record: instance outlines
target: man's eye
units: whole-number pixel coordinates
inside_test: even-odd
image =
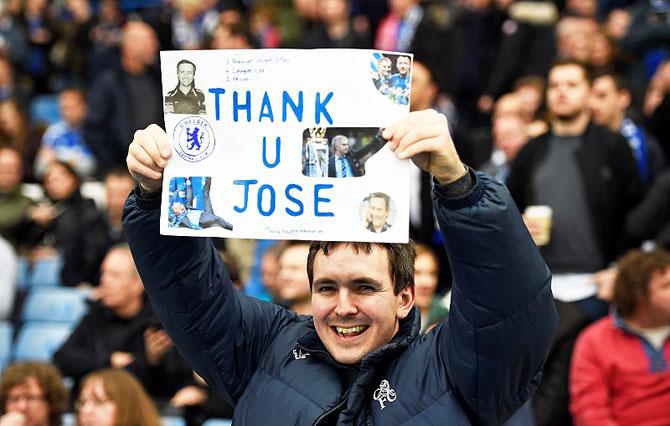
[[[334,287],[330,286],[319,286],[317,290],[318,293],[330,293],[334,292]]]

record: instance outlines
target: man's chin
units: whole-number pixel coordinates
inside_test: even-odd
[[[581,110],[576,112],[554,113],[554,116],[556,120],[560,122],[564,122],[568,123],[573,121],[576,119],[581,115]]]

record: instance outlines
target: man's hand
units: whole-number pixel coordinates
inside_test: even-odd
[[[0,416],[0,426],[22,426],[26,425],[26,418],[24,414],[19,412],[14,411]]]
[[[119,351],[116,351],[111,354],[110,359],[110,363],[111,367],[116,368],[123,368],[125,367],[134,361],[134,357],[131,353]]]
[[[592,279],[598,288],[597,293],[597,297],[602,300],[609,302],[613,299],[614,287],[618,274],[618,269],[614,267],[611,267],[597,272],[592,275]]]
[[[134,138],[129,147],[128,155],[126,159],[129,172],[138,183],[145,189],[150,191],[157,190],[161,187],[163,171],[171,154],[171,149],[167,141],[165,130],[154,124],[150,124],[146,129],[135,132]]]
[[[200,388],[197,386],[187,386],[177,391],[174,396],[170,400],[170,405],[173,407],[178,408],[197,405],[203,405],[207,402],[208,394],[205,390]]]
[[[390,148],[401,159],[407,159],[411,158],[418,167],[431,174],[442,185],[453,182],[465,175],[467,170],[459,158],[450,135],[446,117],[433,110],[424,110],[410,113],[383,131],[382,135],[389,143]]]
[[[50,203],[41,203],[41,204],[28,208],[28,214],[33,221],[39,225],[43,227],[48,227],[55,218],[56,214],[55,210]]]
[[[163,359],[168,350],[172,347],[173,342],[165,330],[158,330],[152,327],[150,327],[145,330],[144,335],[145,350],[148,363],[152,366],[158,365]]]

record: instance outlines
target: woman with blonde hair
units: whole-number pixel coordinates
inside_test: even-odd
[[[161,426],[161,421],[157,409],[145,390],[137,379],[129,373],[121,369],[106,369],[93,372],[84,377],[78,399],[75,404],[77,415],[77,425],[82,426]]]

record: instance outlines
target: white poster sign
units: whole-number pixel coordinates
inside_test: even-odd
[[[170,235],[209,236],[243,238],[391,242],[406,242],[408,238],[409,210],[408,161],[399,161],[381,137],[381,130],[409,112],[411,56],[370,50],[325,49],[319,50],[222,50],[161,52],[166,133],[174,152],[164,174],[160,233]]]

